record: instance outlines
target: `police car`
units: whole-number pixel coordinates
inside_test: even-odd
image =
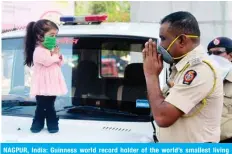
[[[102,142],[112,143],[121,142],[153,142],[153,133],[154,129],[151,120],[151,113],[147,99],[146,86],[143,70],[142,61],[142,50],[146,41],[150,38],[157,40],[159,33],[159,25],[152,23],[111,23],[103,22],[108,19],[106,15],[90,15],[92,16],[72,17],[60,17],[63,24],[59,26],[59,33],[57,37],[57,43],[65,59],[65,64],[61,67],[69,90],[67,95],[57,98],[55,103],[57,114],[60,118],[59,123],[60,132],[53,134],[49,134],[45,127],[40,133],[34,134],[30,132],[30,128],[36,105],[35,99],[29,96],[32,69],[24,66],[23,41],[24,41],[25,29],[10,31],[2,34],[2,126],[2,142],[51,142],[55,143],[60,142],[73,142],[77,143]],[[117,65],[122,71],[110,75],[103,72],[104,57],[116,57],[127,61],[127,65]],[[161,85],[165,82],[165,74],[163,71],[160,76]]]

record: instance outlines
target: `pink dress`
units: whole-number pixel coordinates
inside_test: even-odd
[[[35,48],[35,49],[33,57],[33,64],[34,62],[33,70],[31,86],[30,94],[33,96],[39,95],[48,96],[57,96],[64,95],[68,92],[64,77],[61,70],[61,66],[63,63],[63,55],[61,60],[59,57],[59,55],[55,54],[51,55],[50,51],[42,47],[39,46]]]

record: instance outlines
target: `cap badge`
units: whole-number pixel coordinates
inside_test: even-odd
[[[219,45],[220,44],[220,40],[218,39],[214,39],[214,45]]]

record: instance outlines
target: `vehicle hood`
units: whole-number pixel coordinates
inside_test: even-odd
[[[79,143],[122,143],[129,142],[127,143],[142,142],[153,142],[152,133],[153,135],[153,130],[152,126],[150,122],[124,122],[102,121],[81,120],[59,119],[59,125],[60,131],[54,134],[50,134],[47,130],[45,122],[45,128],[39,133],[31,133],[30,128],[32,122],[32,118],[25,117],[9,116],[2,116],[2,142],[21,142],[28,143],[26,142],[35,143],[46,143]]]

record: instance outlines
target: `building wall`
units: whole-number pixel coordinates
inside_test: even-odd
[[[2,3],[2,29],[5,29],[17,27],[21,27],[27,25],[28,22],[32,21],[36,21],[43,18],[44,19],[48,19],[58,23],[60,15],[74,15],[74,2],[64,1],[19,1],[21,2],[15,1],[5,1],[3,2]]]
[[[220,2],[216,1],[212,2],[208,1],[203,2],[199,1],[193,1],[195,2],[187,1],[180,2],[178,1],[163,1],[165,2],[159,1],[160,2],[154,1],[150,2],[146,1],[131,1],[131,22],[152,22],[159,23],[162,18],[172,12],[183,10],[181,11],[188,11],[192,13],[197,19],[199,23],[200,28],[202,37],[201,38],[203,46],[208,46],[209,41],[218,36],[226,36],[232,38],[232,1],[224,2]]]

